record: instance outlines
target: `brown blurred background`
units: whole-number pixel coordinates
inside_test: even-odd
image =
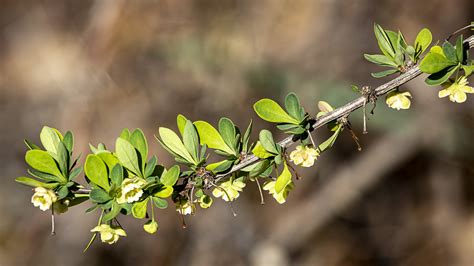
[[[88,154],[88,143],[112,145],[123,127],[142,128],[148,137],[152,150],[163,164],[170,165],[172,161],[152,137],[159,126],[175,128],[176,114],[181,113],[194,120],[203,119],[215,124],[220,116],[228,116],[243,128],[251,118],[255,123],[254,137],[262,127],[273,127],[255,117],[251,105],[261,97],[270,97],[281,101],[289,91],[297,92],[309,113],[316,113],[316,101],[325,99],[337,107],[358,96],[350,89],[350,84],[375,86],[384,82],[369,77],[378,68],[363,60],[362,53],[377,53],[372,23],[377,22],[389,29],[401,29],[410,43],[422,27],[430,27],[436,40],[473,21],[474,2],[470,0],[296,1],[171,1],[29,1],[1,0],[0,5],[0,115],[2,130],[0,137],[0,209],[0,265],[325,265],[474,265],[474,121],[474,96],[462,105],[436,98],[438,89],[425,86],[421,77],[404,86],[415,96],[411,110],[398,112],[388,109],[381,99],[369,121],[369,135],[360,135],[362,118],[360,109],[350,117],[363,145],[363,152],[358,152],[349,134],[344,134],[333,148],[319,159],[316,167],[302,173],[305,178],[297,183],[286,204],[278,205],[266,194],[266,205],[261,207],[257,189],[250,183],[234,206],[239,216],[233,217],[227,204],[217,199],[212,209],[199,211],[194,217],[187,217],[188,228],[183,230],[174,208],[158,211],[159,232],[151,237],[142,230],[143,222],[127,218],[120,219],[129,236],[112,246],[96,242],[86,254],[81,253],[97,220],[97,213],[84,215],[87,203],[57,217],[57,236],[49,236],[50,216],[30,204],[31,190],[15,183],[13,178],[26,174],[23,137],[38,142],[41,126],[47,125],[75,132],[77,153]],[[315,135],[320,140],[326,133],[322,128]]]

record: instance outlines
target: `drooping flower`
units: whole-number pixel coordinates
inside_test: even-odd
[[[35,188],[35,192],[33,195],[31,199],[31,201],[35,207],[38,207],[43,211],[49,210],[55,201],[56,203],[57,197],[54,191],[41,187],[37,187]]]
[[[445,85],[445,89],[439,91],[438,96],[439,98],[443,98],[447,96],[449,96],[450,101],[460,103],[462,103],[466,101],[467,97],[466,93],[474,93],[474,88],[470,86],[467,86],[468,82],[466,77],[462,76],[453,83],[447,83],[447,85]]]
[[[200,197],[198,201],[201,208],[205,209],[210,207],[212,205],[213,201],[213,199],[208,195],[202,195],[204,196]]]
[[[299,165],[305,167],[309,167],[313,166],[315,161],[319,155],[318,151],[315,149],[311,147],[302,145],[298,145],[295,150],[290,153],[290,159],[294,164]]]
[[[266,183],[265,183],[263,187],[263,190],[267,190],[275,199],[279,204],[282,204],[286,202],[286,199],[289,193],[293,188],[294,186],[293,182],[289,182],[285,187],[280,193],[276,193],[275,187],[276,181],[270,181]]]
[[[90,231],[93,232],[98,232],[100,233],[101,241],[105,243],[112,244],[116,243],[119,239],[120,236],[126,237],[126,233],[122,228],[118,227],[111,227],[110,225],[106,224],[102,224],[98,226],[97,226]]]
[[[145,223],[143,227],[146,232],[150,234],[154,234],[157,230],[158,228],[158,224],[157,222],[153,220],[150,220],[146,223]]]
[[[388,94],[386,98],[386,103],[389,107],[397,110],[404,109],[409,109],[411,104],[411,100],[410,99],[412,96],[410,92],[405,92],[393,91]]]
[[[230,179],[228,181],[221,183],[218,187],[214,189],[212,193],[214,197],[219,198],[217,197],[222,197],[223,200],[228,201],[232,201],[240,196],[239,195],[239,194],[246,185],[245,183],[238,179],[234,180]]]
[[[176,211],[182,215],[188,215],[193,214],[196,206],[188,201],[183,202],[178,202],[176,205]]]
[[[120,197],[117,198],[117,202],[121,204],[126,202],[128,203],[132,203],[139,200],[139,199],[143,194],[143,192],[142,187],[146,184],[145,180],[138,177],[134,177],[132,178],[127,178],[123,180],[121,187]]]

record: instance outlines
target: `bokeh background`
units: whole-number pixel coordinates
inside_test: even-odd
[[[188,228],[183,230],[178,215],[173,208],[158,211],[159,232],[151,237],[141,229],[144,222],[126,218],[120,221],[130,235],[112,246],[96,242],[86,254],[81,254],[99,214],[84,214],[87,203],[57,217],[57,236],[50,237],[50,216],[30,204],[31,190],[14,182],[14,178],[26,174],[24,137],[38,143],[41,126],[47,125],[75,132],[77,154],[87,155],[89,143],[103,142],[111,147],[122,128],[143,128],[153,151],[164,165],[171,165],[171,159],[153,138],[159,126],[175,128],[176,114],[181,113],[194,120],[203,119],[215,124],[220,116],[229,117],[242,128],[253,118],[255,123],[254,138],[260,129],[273,127],[257,118],[250,107],[258,98],[269,97],[281,101],[289,91],[297,92],[309,113],[315,113],[317,100],[325,100],[337,107],[359,96],[350,89],[351,84],[376,86],[384,82],[369,77],[378,68],[363,60],[362,53],[377,53],[372,23],[377,22],[389,29],[401,29],[411,43],[422,26],[431,28],[435,39],[444,39],[448,34],[473,20],[474,1],[470,0],[439,0],[281,1],[273,0],[251,1],[175,1],[171,0],[153,1],[35,1],[1,0],[0,5],[0,165],[0,265],[325,265],[474,265],[474,103],[472,95],[462,106],[437,97],[438,88],[426,87],[420,77],[404,86],[414,95],[411,111],[388,110],[382,99],[368,122],[369,135],[361,135],[362,116],[360,110],[349,117],[364,146],[360,153],[348,133],[343,134],[334,147],[319,159],[316,167],[301,173],[305,177],[297,183],[286,204],[278,205],[266,194],[266,205],[261,206],[257,188],[250,183],[234,206],[239,216],[233,217],[227,204],[218,199],[212,208],[187,218]],[[315,133],[319,141],[328,133],[323,128]],[[273,129],[278,138],[284,137]]]

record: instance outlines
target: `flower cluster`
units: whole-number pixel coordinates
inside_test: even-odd
[[[54,191],[41,187],[36,187],[34,190],[35,192],[31,199],[31,201],[35,207],[38,207],[43,211],[50,209],[53,204],[53,203],[57,201],[57,197]]]

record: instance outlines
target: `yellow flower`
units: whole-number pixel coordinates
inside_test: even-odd
[[[315,161],[319,155],[318,151],[316,149],[306,146],[302,145],[298,145],[295,150],[290,153],[290,159],[294,164],[299,165],[305,167],[309,167],[313,166]]]
[[[399,110],[402,109],[409,109],[411,104],[411,100],[410,99],[412,96],[410,92],[405,92],[393,91],[388,94],[386,98],[386,104],[391,108]]]
[[[116,227],[111,227],[110,225],[106,224],[102,224],[98,226],[97,226],[90,231],[93,232],[98,232],[100,233],[101,241],[105,243],[112,244],[116,243],[119,239],[120,236],[126,237],[126,233],[122,228]]]
[[[188,215],[193,214],[195,209],[195,205],[190,203],[191,202],[187,201],[184,203],[178,203],[176,206],[176,211],[182,215]]]
[[[287,186],[279,193],[276,193],[275,187],[276,181],[269,181],[271,182],[267,182],[263,187],[263,190],[267,190],[275,199],[279,204],[282,204],[286,202],[286,199],[289,193],[293,188],[294,186],[293,182],[289,182]]]
[[[35,188],[35,192],[33,195],[31,199],[31,201],[35,207],[39,207],[42,211],[45,211],[51,208],[52,204],[57,201],[57,197],[54,191],[41,187],[37,187]]]
[[[231,179],[227,181],[222,183],[218,186],[219,187],[214,189],[212,193],[214,197],[219,198],[217,197],[222,197],[223,200],[228,201],[232,201],[237,198],[239,197],[239,191],[240,193],[245,186],[245,184],[240,180],[233,180]]]
[[[452,83],[448,83],[443,90],[439,91],[438,97],[443,98],[449,95],[449,99],[453,102],[462,103],[466,101],[467,97],[466,93],[474,93],[474,88],[470,86],[467,86],[468,82],[466,77],[462,75],[456,82]]]
[[[131,203],[139,200],[139,198],[143,195],[143,191],[142,188],[146,183],[146,181],[138,177],[135,177],[131,178],[127,178],[123,180],[121,187],[121,193],[119,198],[116,199],[119,204],[127,202],[127,203]]]

